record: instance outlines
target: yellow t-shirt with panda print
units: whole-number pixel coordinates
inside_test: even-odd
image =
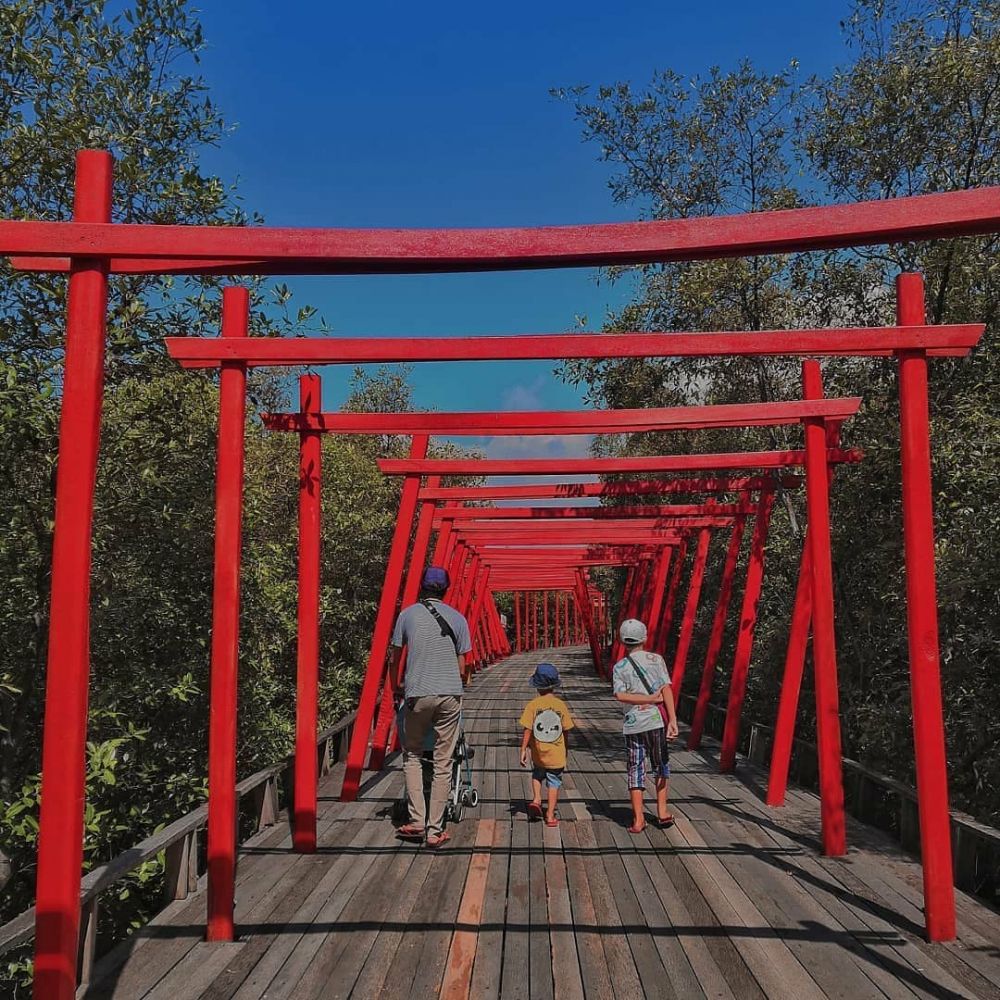
[[[523,728],[533,732],[529,743],[533,764],[538,767],[556,770],[565,768],[567,761],[566,741],[562,734],[575,726],[567,706],[561,699],[552,694],[543,694],[531,700],[526,706],[518,722]],[[544,710],[551,710],[559,715],[562,731],[555,741],[549,742],[537,739],[533,730],[536,717]]]

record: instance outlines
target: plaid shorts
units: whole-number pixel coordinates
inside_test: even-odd
[[[627,760],[628,788],[633,789],[644,789],[647,768],[654,777],[669,778],[669,752],[664,727],[658,727],[638,734],[628,734],[624,736]]]

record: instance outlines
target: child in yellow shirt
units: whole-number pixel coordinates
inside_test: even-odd
[[[528,766],[529,749],[533,766],[532,775],[533,798],[527,808],[529,819],[542,819],[541,795],[543,782],[547,790],[545,821],[548,827],[557,827],[556,806],[563,773],[567,762],[566,733],[574,724],[566,703],[552,693],[561,684],[557,668],[549,663],[540,663],[529,682],[539,693],[526,706],[518,722],[524,731],[522,740],[520,761],[522,766]]]

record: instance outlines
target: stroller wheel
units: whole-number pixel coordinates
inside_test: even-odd
[[[462,821],[464,814],[464,808],[460,803],[455,805],[451,806],[451,813],[450,820],[457,824]]]
[[[475,747],[467,747],[466,752],[466,760],[472,760],[475,756]]]
[[[478,790],[471,788],[465,791],[462,796],[463,804],[471,808],[476,808],[479,804],[479,799]]]

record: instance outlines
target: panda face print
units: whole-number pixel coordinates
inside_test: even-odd
[[[562,734],[562,725],[560,715],[553,709],[544,709],[536,715],[532,730],[535,740],[544,743],[556,743]]]

